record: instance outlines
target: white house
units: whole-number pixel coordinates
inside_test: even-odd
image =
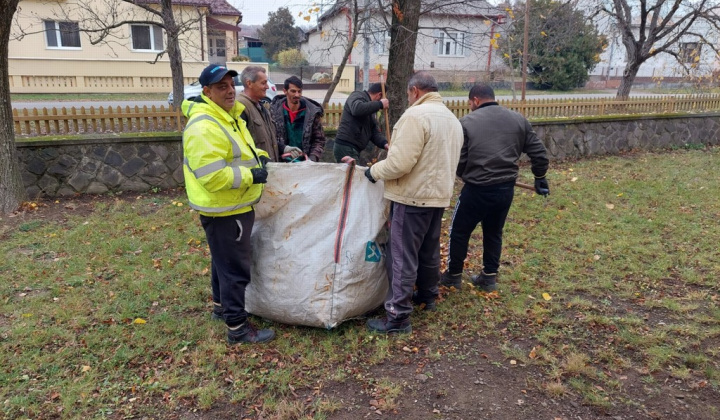
[[[422,14],[420,19],[415,58],[415,70],[431,70],[439,81],[463,83],[487,78],[493,73],[507,69],[494,45],[504,30],[507,19],[505,12],[490,5],[485,1],[469,0],[463,3],[455,2],[431,9]],[[317,26],[305,34],[306,38],[300,45],[311,65],[329,67],[340,62],[353,29],[353,12],[348,8],[349,2],[340,0],[329,10],[319,17]],[[391,21],[389,2],[384,1],[385,8],[381,11],[373,1],[365,16],[365,10],[360,11],[361,18],[369,17],[360,28],[356,44],[348,60],[348,64],[363,65],[365,44],[369,45],[369,58],[370,80],[376,81],[375,65],[380,64],[387,70],[388,64],[390,36],[387,23]]]
[[[686,69],[670,54],[660,53],[642,64],[637,75],[635,84],[646,84],[687,80],[711,76],[720,70],[720,58],[710,46],[693,34],[682,35],[670,50],[677,54],[685,65]],[[590,73],[592,81],[591,85],[614,88],[618,86],[627,65],[626,49],[622,41],[620,30],[615,22],[606,15],[599,14],[595,19],[599,32],[607,36],[608,46],[600,57],[600,61]],[[692,31],[703,35],[708,44],[720,46],[720,32],[705,21],[698,20],[693,24]],[[633,29],[636,39],[639,35],[640,25],[637,9],[634,9]],[[585,11],[591,11],[597,6],[593,0],[580,5]],[[684,15],[678,11],[679,16]]]

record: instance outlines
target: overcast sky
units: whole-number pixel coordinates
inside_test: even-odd
[[[277,11],[280,7],[287,7],[295,19],[295,24],[299,26],[305,26],[310,24],[302,18],[308,15],[308,10],[315,7],[319,7],[323,2],[326,11],[332,0],[315,1],[307,0],[229,0],[229,3],[242,12],[243,16],[242,24],[253,25],[261,25],[266,23],[268,18],[268,13]],[[303,12],[303,17],[298,17],[299,12]],[[315,22],[314,18],[311,22]]]

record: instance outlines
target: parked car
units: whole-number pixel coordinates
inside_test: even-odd
[[[192,83],[184,86],[184,98],[187,99],[193,97],[199,96],[202,91],[202,85],[201,87],[198,80]],[[266,90],[266,99],[269,101],[273,99],[277,94],[276,86],[269,78],[268,80],[269,89]],[[241,82],[239,76],[235,76],[233,79],[235,83],[236,89],[236,95],[244,91],[244,87]],[[170,105],[173,105],[173,92],[171,91],[168,96],[167,100]]]

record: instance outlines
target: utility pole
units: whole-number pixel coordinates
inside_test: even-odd
[[[365,0],[363,16],[364,20],[362,27],[363,27],[364,50],[363,67],[363,90],[367,90],[369,88],[370,48],[370,40],[368,24],[370,13],[370,0]]]
[[[529,6],[530,0],[526,0],[525,9],[525,19],[523,47],[523,55],[522,76],[522,80],[521,101],[525,103],[526,91],[527,70],[528,66],[528,48],[529,26]]]

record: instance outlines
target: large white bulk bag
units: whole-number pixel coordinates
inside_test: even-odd
[[[342,164],[303,162],[305,163],[268,163],[269,176],[262,198],[256,206],[256,219],[252,234],[253,250],[252,280],[246,291],[246,310],[255,315],[281,323],[331,328],[350,318],[359,316],[382,305],[388,288],[384,257],[381,252],[387,239],[386,224],[388,208],[387,202],[383,197],[383,182],[371,184],[364,175],[365,167]]]

